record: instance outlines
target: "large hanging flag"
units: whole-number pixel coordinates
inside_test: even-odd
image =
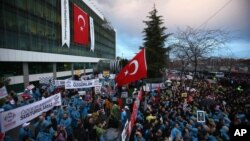
[[[126,66],[122,69],[116,77],[115,80],[116,81],[118,86],[121,86],[129,83],[138,80],[147,76],[147,67],[145,53],[145,49],[142,49]]]
[[[69,11],[69,4],[68,0],[61,0],[61,21],[62,37],[62,47],[65,43],[68,47],[69,48],[70,46],[70,26]]]
[[[89,18],[87,14],[88,13],[86,13],[80,8],[75,4],[73,5],[74,21],[74,42],[84,45],[86,45],[87,46],[89,42]]]

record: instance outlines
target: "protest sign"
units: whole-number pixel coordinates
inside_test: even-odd
[[[0,88],[0,99],[5,97],[9,94],[8,93],[5,86],[4,86]]]
[[[205,111],[197,111],[197,122],[205,122]]]
[[[40,115],[41,115],[42,112],[46,112],[56,106],[60,106],[62,102],[61,99],[61,94],[59,93],[49,97],[33,103],[28,105],[23,106],[15,109],[3,112],[0,113],[1,132],[5,132],[14,128],[18,126],[24,124],[22,123],[28,122],[33,119]]]
[[[99,79],[92,79],[92,80],[76,81],[70,80],[66,80],[65,83],[65,89],[72,89],[83,88],[87,88],[94,87],[98,85],[99,85]]]

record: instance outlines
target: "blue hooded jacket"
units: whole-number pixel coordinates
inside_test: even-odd
[[[62,126],[65,128],[68,135],[72,135],[72,131],[73,133],[71,125],[72,122],[71,118],[68,117],[67,119],[61,119],[60,124]]]
[[[19,135],[19,141],[22,141],[23,137],[27,136],[31,138],[33,138],[33,135],[30,129],[28,127],[25,131],[25,128],[22,127],[20,130]]]

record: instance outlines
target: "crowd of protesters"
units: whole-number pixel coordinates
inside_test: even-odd
[[[112,139],[119,140],[122,129],[121,120],[120,122],[121,114],[121,110],[126,110],[121,105],[121,103],[113,102],[110,94],[106,94],[111,91],[110,90],[114,91],[111,86],[104,86],[102,90],[102,94],[98,94],[98,95],[94,93],[94,88],[85,89],[86,93],[82,96],[77,89],[66,90],[62,87],[56,87],[51,84],[47,85],[37,86],[30,90],[26,89],[24,93],[26,97],[26,93],[31,96],[26,98],[19,102],[17,96],[14,92],[11,92],[11,95],[5,98],[5,103],[0,107],[4,110],[1,111],[6,111],[35,102],[48,97],[54,94],[61,93],[62,101],[62,106],[58,106],[47,112],[42,113],[39,117],[29,122],[25,123],[21,126],[20,131],[18,138],[19,141],[25,141],[32,140],[40,141],[44,140],[51,141],[87,141],[94,141],[99,140],[104,141]],[[14,137],[9,136],[7,132],[4,140],[12,141]]]
[[[250,99],[249,90],[249,79],[229,79],[225,78],[212,85],[205,80],[198,80],[191,86],[186,82],[173,81],[167,89],[148,92],[144,92],[139,107],[135,124],[130,135],[130,140],[137,141],[162,141],[166,140],[175,141],[184,141],[207,140],[211,141],[230,140],[229,128],[233,125],[250,124],[250,119],[249,104]],[[86,94],[80,95],[78,90],[66,90],[63,88],[57,88],[51,84],[46,87],[44,86],[39,87],[37,86],[31,90],[26,90],[26,93],[33,95],[31,99],[24,100],[20,102],[13,91],[10,96],[6,97],[6,102],[1,106],[5,111],[49,97],[49,96],[60,92],[62,97],[62,106],[58,106],[47,112],[45,112],[35,119],[22,125],[18,137],[18,141],[40,141],[44,140],[53,141],[112,141],[117,141],[121,140],[121,133],[127,120],[130,121],[133,106],[122,103],[120,99],[113,101],[111,96],[107,93],[114,89],[109,86],[105,86],[101,94],[94,94],[94,88],[86,89]],[[205,122],[197,122],[197,110],[205,111]],[[5,140],[14,140],[6,133]]]
[[[240,79],[232,79],[226,78],[220,80],[216,83],[212,84],[205,80],[201,80],[197,81],[193,88],[187,89],[186,83],[173,82],[169,90],[160,92],[146,93],[144,95],[137,113],[137,120],[131,135],[131,140],[138,141],[161,141],[165,140],[176,141],[217,141],[230,141],[230,135],[229,130],[231,126],[238,125],[250,125],[250,110],[249,106],[250,102],[250,95],[249,90],[250,82],[248,78]],[[205,111],[205,122],[197,122],[197,111]],[[184,96],[183,93],[187,93],[187,97]]]

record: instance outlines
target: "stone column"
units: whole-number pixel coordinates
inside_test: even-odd
[[[74,65],[75,64],[71,63],[71,73],[73,79],[74,73]]]
[[[57,65],[54,61],[53,66],[53,78],[56,79],[57,77]]]
[[[23,74],[24,88],[26,88],[29,84],[29,71],[28,62],[23,62]]]

